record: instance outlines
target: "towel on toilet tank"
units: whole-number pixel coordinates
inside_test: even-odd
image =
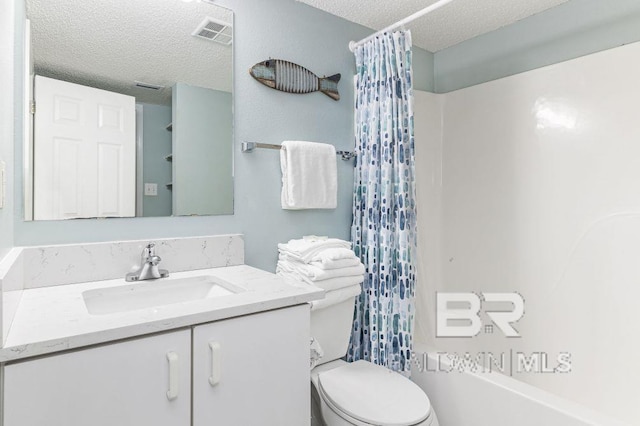
[[[362,283],[364,279],[365,268],[352,250],[350,242],[334,238],[310,236],[295,240],[290,240],[287,244],[278,244],[279,254],[279,259],[277,264],[276,273],[291,280],[316,286],[328,291],[336,290]],[[340,262],[336,266],[335,262]]]
[[[337,175],[336,152],[334,145],[320,143],[300,141],[284,141],[280,152],[282,176],[282,183],[281,204],[283,209],[335,209],[337,205]]]
[[[338,264],[342,262],[357,260],[359,264],[359,259],[355,255],[355,253],[351,250],[351,246],[347,247],[328,248],[314,254],[311,259],[311,263],[319,263],[326,269],[333,269],[332,265]]]
[[[321,288],[328,292],[340,289],[362,283],[364,279],[362,275],[356,276],[351,276],[339,277],[318,281],[312,281],[300,273],[288,271],[281,266],[278,266],[275,273],[289,280],[292,280],[297,283],[302,283]]]
[[[323,269],[319,267],[313,262],[307,264],[297,261],[293,261],[285,255],[279,255],[280,264],[285,270],[297,272],[305,276],[309,280],[313,282],[348,276],[362,276],[365,271],[364,265],[358,260],[356,264],[339,268],[327,269]]]
[[[355,258],[347,258],[343,259],[334,260],[326,261],[322,261],[314,260],[309,263],[317,268],[325,270],[339,269],[344,268],[361,265],[362,264],[359,259]]]
[[[300,239],[293,239],[283,244],[278,244],[279,252],[288,256],[293,260],[295,260],[306,263],[322,258],[321,253],[331,249],[345,249],[355,259],[355,255],[351,250],[351,243],[340,239],[314,236],[307,236]],[[342,252],[343,257],[349,255],[345,252]]]

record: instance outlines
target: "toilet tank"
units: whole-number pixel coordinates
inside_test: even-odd
[[[323,357],[318,364],[322,364],[342,358],[346,355],[351,333],[353,320],[355,297],[351,297],[345,301],[322,309],[311,311],[311,335],[320,345],[324,353]]]

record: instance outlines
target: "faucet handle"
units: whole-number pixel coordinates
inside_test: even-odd
[[[154,243],[150,243],[148,244],[147,244],[144,250],[145,257],[146,256],[154,256],[155,254],[155,245]]]

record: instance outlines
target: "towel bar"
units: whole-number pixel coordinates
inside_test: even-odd
[[[252,152],[257,148],[272,149],[279,150],[282,148],[281,145],[273,144],[269,144],[254,142],[248,142],[246,141],[241,143],[241,151],[244,153],[248,153]],[[355,157],[355,153],[350,151],[338,150],[336,152],[337,155],[340,155],[343,160],[349,160]]]

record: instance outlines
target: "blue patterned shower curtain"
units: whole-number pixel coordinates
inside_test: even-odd
[[[414,141],[411,34],[408,30],[382,34],[355,50],[357,73],[355,80],[355,126],[357,155],[354,187],[352,235],[354,250],[366,267],[366,272],[363,290],[356,303],[351,341],[347,357],[349,361],[364,359],[409,375],[410,369],[414,312],[416,233],[416,213],[414,167]]]

